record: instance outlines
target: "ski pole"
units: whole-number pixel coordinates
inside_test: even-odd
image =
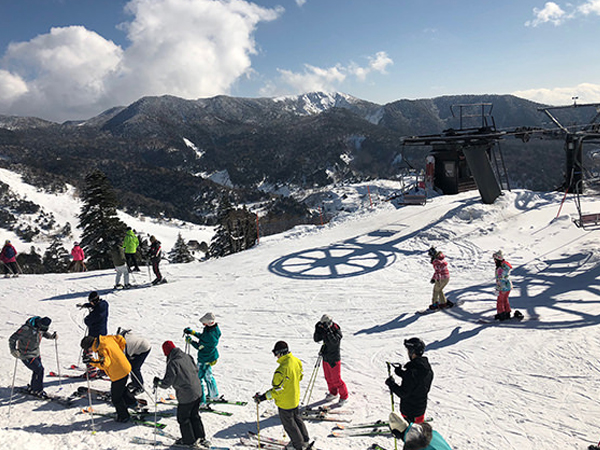
[[[155,408],[154,413],[154,422],[157,423],[157,405],[158,387],[154,385],[154,404]],[[154,447],[156,448],[157,443],[157,439],[158,427],[153,427],[154,429]]]
[[[394,403],[393,392],[390,387],[391,404],[392,412],[394,412]],[[386,361],[388,373],[388,378],[392,376],[391,373],[391,363]],[[395,436],[394,438],[394,444],[395,450],[398,450],[397,440]]]
[[[10,399],[9,402],[8,419],[10,419],[11,410],[12,406],[12,401],[14,392],[14,388],[17,368],[18,358],[15,358],[15,362],[12,380],[11,389]]]
[[[306,392],[302,402],[302,403],[305,407],[310,400],[310,399],[314,385],[316,381],[317,372],[321,362],[322,358],[322,353],[320,352],[312,372]]]
[[[59,379],[59,390],[63,389],[62,388],[61,379],[62,379],[61,375],[61,371],[59,361],[58,351],[57,338],[59,336],[55,335],[55,340],[54,338],[55,346],[55,350],[57,366],[57,370]]]
[[[257,429],[257,434],[258,448],[261,448],[260,437],[260,428],[259,403],[256,403],[256,411]]]
[[[150,399],[152,399],[152,397],[150,393],[146,390],[143,384],[136,375],[135,375],[132,370],[131,374],[134,380],[137,381],[137,382],[143,390],[145,394],[147,394]],[[156,404],[156,398],[154,401],[155,401]]]
[[[86,377],[88,392],[88,400],[90,411],[89,410],[91,420],[92,430],[92,434],[95,435],[96,433],[94,420],[93,413],[93,407],[91,395],[91,387],[90,383],[89,372],[86,367]]]

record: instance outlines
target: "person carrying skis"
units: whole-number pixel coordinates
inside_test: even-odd
[[[257,393],[252,397],[257,404],[268,399],[273,399],[278,408],[278,413],[284,429],[292,441],[284,449],[289,450],[303,450],[308,448],[310,439],[309,435],[299,410],[300,392],[300,382],[303,377],[303,369],[301,361],[290,353],[286,342],[278,340],[272,351],[279,365],[274,374],[272,381],[272,388],[262,394]]]
[[[134,271],[139,272],[140,270],[137,261],[136,253],[139,245],[139,241],[133,230],[129,228],[126,233],[122,246],[128,267],[128,271]]]
[[[437,431],[433,430],[430,424],[425,422],[420,424],[407,422],[403,417],[392,411],[389,416],[389,427],[394,437],[400,440],[404,443],[403,450],[451,450],[451,447]]]
[[[452,307],[454,303],[446,299],[443,290],[448,283],[450,278],[447,261],[445,260],[445,256],[441,251],[437,251],[432,245],[428,252],[431,259],[431,262],[434,268],[434,274],[430,281],[433,286],[432,304],[428,308],[433,310],[441,308]]]
[[[494,317],[495,320],[503,321],[511,318],[511,310],[508,298],[513,286],[509,277],[512,267],[509,262],[504,259],[503,251],[499,250],[492,255],[496,266],[495,272],[497,299],[497,313]]]
[[[156,285],[161,283],[165,283],[167,279],[163,279],[159,269],[159,265],[162,257],[161,243],[154,236],[150,237],[151,244],[149,252],[150,261],[152,264],[153,271],[156,277],[152,282],[152,285]]]
[[[192,357],[174,345],[173,341],[165,341],[162,346],[163,353],[168,358],[164,378],[154,377],[153,382],[154,387],[168,388],[172,386],[175,390],[178,403],[177,410],[177,417],[182,437],[174,443],[181,445],[187,445],[193,448],[210,448],[210,442],[206,439],[205,430],[199,414],[202,387],[196,371],[196,366]]]
[[[110,253],[113,264],[115,268],[116,273],[115,284],[114,289],[127,289],[131,287],[131,285],[129,282],[129,272],[123,248],[117,244],[114,244],[111,248]],[[124,285],[120,284],[121,277],[123,275]]]
[[[11,276],[18,277],[19,269],[16,260],[17,251],[12,244],[10,240],[6,240],[4,245],[0,253],[0,261],[2,261],[4,268],[5,279]]]
[[[343,405],[348,400],[348,389],[341,377],[341,365],[340,344],[342,337],[342,333],[340,327],[325,313],[316,325],[313,338],[315,342],[323,342],[320,354],[323,359],[323,369],[328,388],[328,392],[326,396],[326,400],[331,400],[340,395],[339,405]]]
[[[424,422],[427,403],[427,398],[432,382],[434,374],[427,358],[423,354],[425,350],[425,343],[419,338],[415,337],[404,341],[404,346],[406,347],[410,361],[402,369],[402,365],[395,365],[395,374],[403,379],[400,385],[396,383],[393,376],[388,377],[385,382],[392,392],[400,398],[400,411],[403,417],[410,422],[419,424]]]
[[[30,393],[39,397],[43,398],[47,396],[43,389],[43,384],[44,368],[41,361],[40,344],[42,337],[48,339],[57,339],[57,332],[49,333],[48,330],[52,320],[48,317],[43,317],[35,316],[30,318],[14,333],[9,337],[9,346],[11,354],[15,358],[20,359],[27,368],[32,371],[32,375],[30,383],[27,389]]]
[[[201,387],[202,391],[201,398],[201,403],[206,403],[219,397],[217,385],[212,372],[212,368],[217,362],[219,355],[217,347],[221,334],[220,328],[215,321],[215,315],[211,312],[207,312],[200,320],[204,328],[202,334],[187,327],[183,330],[186,335],[185,340],[198,350],[197,358],[198,376],[201,382]],[[205,397],[204,387],[205,383],[207,391]],[[194,341],[191,336],[198,338],[198,341]]]
[[[131,419],[127,408],[135,408],[137,405],[137,401],[127,388],[127,382],[129,374],[131,371],[131,366],[124,353],[126,343],[124,337],[111,335],[105,336],[104,335],[97,337],[91,336],[87,336],[83,338],[80,344],[83,351],[84,351],[83,362],[104,371],[108,376],[111,381],[111,401],[115,408],[117,415],[116,422],[127,422]],[[93,353],[97,353],[97,358],[93,358]]]
[[[71,251],[71,255],[73,259],[68,271],[75,272],[83,272],[87,270],[84,262],[85,256],[84,250],[80,246],[78,242],[74,242],[73,247]]]
[[[132,380],[128,387],[128,388],[134,396],[140,394],[144,391],[143,385],[144,383],[141,371],[141,367],[145,361],[151,349],[151,345],[148,340],[127,329],[123,329],[119,327],[116,334],[124,337],[126,342],[125,351],[126,356],[131,365]]]

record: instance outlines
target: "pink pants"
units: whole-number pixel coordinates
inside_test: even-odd
[[[329,363],[323,361],[323,368],[325,377],[328,387],[329,392],[334,395],[340,395],[340,399],[348,399],[348,391],[346,385],[341,378],[341,362],[337,362],[333,368]]]
[[[497,302],[497,313],[507,312],[511,312],[511,310],[508,298],[509,297],[510,291],[501,291],[498,293]]]

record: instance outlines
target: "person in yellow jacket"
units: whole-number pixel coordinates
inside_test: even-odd
[[[111,400],[116,410],[117,415],[116,422],[127,422],[131,419],[127,408],[137,406],[137,401],[126,387],[131,366],[124,353],[126,342],[122,336],[107,335],[98,337],[88,336],[84,337],[81,342],[81,347],[84,351],[83,363],[88,363],[102,370],[107,374],[111,381]],[[94,359],[89,352],[93,352],[97,354],[98,358]]]
[[[257,393],[253,398],[257,404],[268,399],[273,399],[278,408],[279,416],[285,431],[289,435],[291,442],[284,448],[287,450],[303,450],[309,447],[310,438],[299,409],[300,393],[300,382],[303,377],[303,369],[301,361],[290,353],[286,342],[282,341],[278,341],[275,345],[272,351],[279,365],[274,374],[272,382],[272,388],[262,394]]]

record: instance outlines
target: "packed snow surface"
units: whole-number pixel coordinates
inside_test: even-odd
[[[0,280],[2,311],[0,337],[6,344],[0,355],[0,447],[4,450],[44,449],[115,450],[136,449],[142,446],[129,442],[133,436],[153,437],[152,429],[95,417],[95,434],[90,417],[78,411],[88,403],[82,398],[73,409],[16,394],[9,408],[13,371],[16,367],[16,387],[28,384],[30,372],[10,356],[6,339],[32,315],[50,316],[59,341],[42,340],[42,359],[47,373],[79,363],[79,341],[84,336],[83,312],[74,305],[85,301],[89,292],[96,289],[110,304],[109,330],[128,326],[152,341],[153,348],[143,370],[149,392],[153,376],[163,376],[166,361],[159,346],[167,339],[184,348],[182,331],[187,325],[200,330],[199,317],[212,310],[222,330],[219,361],[213,370],[221,393],[230,399],[250,401],[246,407],[218,405],[214,408],[233,412],[231,418],[203,412],[204,427],[214,445],[238,448],[239,437],[257,429],[256,408],[250,397],[268,388],[277,363],[270,351],[277,340],[284,340],[304,364],[303,397],[320,348],[312,339],[315,323],[326,312],[342,327],[342,374],[351,394],[345,409],[354,411],[348,417],[355,423],[387,418],[391,408],[390,395],[384,383],[387,376],[386,361],[406,363],[403,339],[415,336],[423,338],[435,375],[426,415],[455,450],[550,450],[583,449],[600,439],[600,361],[600,298],[598,232],[580,230],[571,223],[576,211],[570,198],[557,217],[562,195],[514,191],[499,198],[493,205],[482,205],[476,192],[433,198],[427,205],[397,208],[383,201],[320,227],[298,227],[283,234],[262,238],[256,248],[221,259],[178,265],[162,265],[168,285],[113,292],[114,272],[109,270],[76,274],[27,275]],[[526,315],[522,322],[480,324],[477,319],[495,314],[493,252],[501,248],[513,267],[511,306]],[[446,290],[449,299],[464,302],[455,308],[428,315],[414,314],[430,304],[432,268],[426,251],[432,244],[444,252],[450,265],[451,280]],[[308,429],[320,450],[365,450],[375,441],[387,449],[395,448],[391,437],[334,438],[329,435],[336,422],[308,422]],[[259,405],[261,435],[281,438],[284,433],[271,401]],[[84,380],[44,378],[47,392],[67,395],[86,384]],[[321,369],[310,402],[322,399],[327,391]],[[180,435],[175,417],[161,419],[170,433]],[[133,279],[138,285],[149,280],[146,268]],[[109,389],[109,382],[95,379],[92,387]],[[111,406],[100,403],[93,405],[100,412],[112,412]],[[161,239],[160,225],[154,223],[152,233]],[[174,406],[158,404],[158,410],[174,411]]]

